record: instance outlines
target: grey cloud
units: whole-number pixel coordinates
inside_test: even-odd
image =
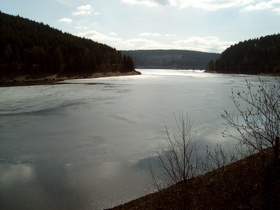
[[[162,6],[169,5],[170,4],[169,0],[153,0],[154,2],[160,5],[164,5]]]

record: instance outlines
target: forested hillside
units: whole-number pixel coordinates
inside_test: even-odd
[[[221,55],[217,53],[208,53],[195,51],[183,50],[137,50],[133,51],[120,51],[124,54],[132,57],[137,68],[153,68],[176,69],[205,69],[207,64],[209,60],[215,60]]]
[[[226,49],[221,55],[219,59],[210,61],[207,66],[207,71],[214,71],[222,73],[232,73],[255,74],[261,74],[259,73],[268,74],[280,74],[280,34],[276,34],[249,40],[233,45]]]
[[[40,77],[55,74],[62,76],[70,76],[74,75],[85,76],[89,76],[94,73],[119,72],[129,72],[134,70],[133,60],[128,56],[122,56],[120,52],[104,44],[101,44],[88,39],[77,37],[67,33],[54,29],[47,25],[16,16],[8,15],[0,12],[0,80],[4,78],[10,78],[21,75],[29,75],[29,77]]]

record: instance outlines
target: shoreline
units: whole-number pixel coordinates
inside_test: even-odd
[[[262,76],[267,76],[276,77],[280,77],[280,74],[278,73],[262,73],[256,74],[236,73],[229,73],[221,72],[213,71],[209,71],[205,70],[204,72],[206,73],[215,74],[229,74],[227,75],[231,74],[236,75],[234,74],[239,75],[247,75]]]
[[[141,75],[141,73],[135,70],[134,71],[126,72],[125,73],[117,72],[96,73],[93,74],[89,76],[78,76],[80,75],[72,76],[59,76],[56,74],[38,78],[30,78],[29,75],[19,76],[15,77],[11,79],[10,78],[6,78],[2,79],[2,82],[0,79],[0,87],[24,86],[35,85],[48,85],[53,84],[60,81],[75,79],[83,79],[96,78],[107,77],[122,76],[126,76]]]

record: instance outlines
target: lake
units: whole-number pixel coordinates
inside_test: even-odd
[[[111,207],[144,195],[153,191],[149,174],[147,172],[147,160],[154,156],[156,147],[165,143],[165,125],[172,127],[175,115],[181,112],[188,113],[194,120],[193,129],[198,143],[202,145],[213,145],[230,140],[222,137],[221,132],[225,128],[221,115],[224,109],[233,110],[233,105],[229,97],[232,88],[242,90],[245,86],[245,78],[253,83],[259,81],[257,76],[210,74],[192,70],[150,70],[140,70],[143,75],[104,78],[69,80],[49,85],[23,86],[13,87],[0,87],[0,209],[102,209]],[[269,81],[272,77],[264,77]]]

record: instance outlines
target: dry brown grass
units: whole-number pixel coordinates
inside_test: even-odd
[[[151,194],[127,203],[113,208],[116,210],[123,209],[127,210],[128,209],[279,209],[280,205],[280,189],[279,174],[279,170],[276,169],[271,158],[272,154],[272,149],[253,155],[222,168],[213,171],[206,174],[191,179],[186,182],[188,191],[187,195],[183,196],[180,189],[183,183],[179,183],[161,191]],[[183,203],[187,203],[187,206],[183,206]]]

